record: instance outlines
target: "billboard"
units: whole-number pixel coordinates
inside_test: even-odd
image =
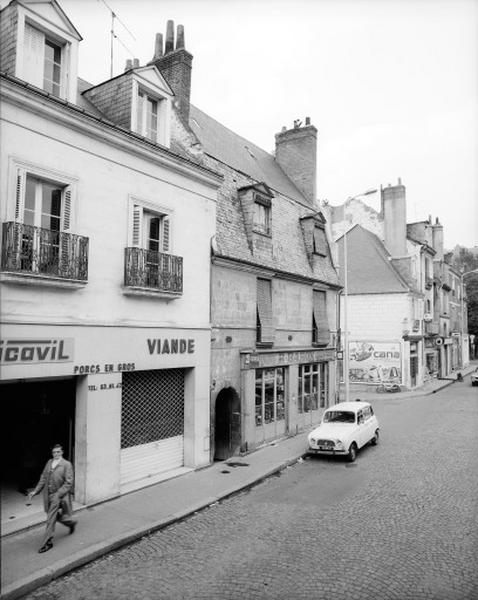
[[[349,347],[349,381],[355,383],[380,384],[386,382],[402,384],[402,354],[400,342],[390,342],[350,341],[348,345]]]

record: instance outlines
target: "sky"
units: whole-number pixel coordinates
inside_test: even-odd
[[[113,76],[122,72],[127,58],[137,57],[142,65],[152,59],[156,31],[165,34],[168,18],[185,27],[186,49],[193,54],[191,103],[237,133],[266,150],[273,153],[276,133],[284,126],[291,129],[294,120],[309,117],[318,130],[318,198],[336,205],[367,190],[396,183],[400,177],[407,190],[407,222],[439,217],[444,226],[445,247],[450,249],[456,245],[478,246],[478,0],[58,0],[81,35],[79,76],[95,84],[110,77],[111,9],[115,12]],[[379,193],[365,197],[367,204],[379,209]]]

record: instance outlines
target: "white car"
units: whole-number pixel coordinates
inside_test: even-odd
[[[362,401],[354,401],[352,402],[342,402],[328,408],[324,413],[320,425],[308,434],[308,454],[342,455],[346,455],[351,463],[355,461],[358,450],[370,442],[373,446],[378,443],[379,435],[379,424],[370,403]]]
[[[478,385],[478,366],[471,374],[471,385],[473,386]]]

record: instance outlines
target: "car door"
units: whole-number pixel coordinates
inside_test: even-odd
[[[363,446],[366,442],[366,434],[367,436],[365,420],[363,410],[359,410],[357,414],[357,443],[359,448]]]

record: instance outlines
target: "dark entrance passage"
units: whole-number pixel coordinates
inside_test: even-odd
[[[225,460],[234,454],[239,448],[241,441],[241,426],[240,399],[235,389],[230,387],[222,389],[216,398],[215,411],[215,460]]]
[[[47,459],[51,457],[51,448],[56,443],[62,444],[64,451],[64,457],[73,462],[75,411],[76,380],[73,378],[64,380],[46,380],[30,382],[21,382],[0,384],[2,403],[1,449],[2,455],[2,494],[7,490],[23,493],[35,486]]]

